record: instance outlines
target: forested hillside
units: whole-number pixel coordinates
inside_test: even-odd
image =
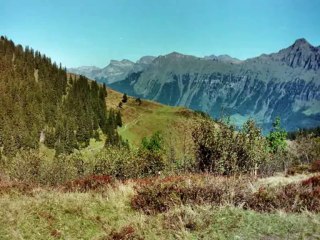
[[[9,156],[14,154],[20,149],[37,148],[41,142],[51,148],[55,148],[57,153],[69,153],[78,148],[87,146],[91,137],[99,137],[98,129],[105,133],[110,133],[115,134],[116,123],[108,121],[116,118],[114,113],[108,115],[112,115],[109,120],[105,104],[106,92],[105,86],[101,86],[83,76],[76,77],[66,73],[66,69],[52,62],[50,58],[28,47],[24,48],[20,45],[16,45],[5,37],[1,37],[0,44],[0,137],[0,147],[2,154]]]

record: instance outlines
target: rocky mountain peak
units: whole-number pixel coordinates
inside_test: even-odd
[[[302,38],[301,39],[297,39],[291,46],[280,51],[278,53],[270,54],[269,57],[273,60],[285,62],[288,65],[293,68],[298,68],[298,67],[302,68],[306,70],[316,70],[316,71],[320,69],[320,52],[319,48],[312,46],[306,39]]]
[[[173,51],[175,52],[172,52],[166,55],[167,57],[171,57],[180,58],[185,56],[186,55]]]
[[[304,38],[299,38],[301,39],[297,39],[294,43],[293,46],[309,45],[312,45]]]
[[[144,56],[140,58],[136,63],[141,64],[148,64],[152,63],[152,61],[157,57],[151,56]]]

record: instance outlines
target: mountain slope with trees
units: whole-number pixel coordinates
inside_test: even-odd
[[[99,137],[98,129],[101,129],[103,133],[107,133],[117,128],[116,124],[109,122],[112,118],[112,114],[108,114],[105,103],[106,93],[106,87],[98,84],[94,81],[90,81],[86,77],[80,76],[69,75],[63,67],[51,62],[50,58],[28,47],[24,48],[20,45],[16,45],[5,37],[1,37],[0,42],[0,113],[0,146],[4,155],[8,156],[13,155],[21,149],[36,149],[42,143],[51,148],[55,149],[57,153],[70,153],[75,149],[88,146],[90,138]]]

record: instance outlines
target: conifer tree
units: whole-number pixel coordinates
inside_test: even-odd
[[[124,103],[126,103],[128,99],[127,94],[125,92],[122,99],[123,104]]]
[[[116,115],[116,125],[120,127],[122,127],[122,122],[121,113],[119,110]]]

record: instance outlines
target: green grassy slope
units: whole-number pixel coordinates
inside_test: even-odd
[[[123,126],[117,129],[122,138],[128,140],[131,147],[138,147],[141,143],[142,137],[149,137],[155,132],[160,131],[164,138],[164,143],[167,150],[174,148],[175,153],[178,158],[184,156],[191,155],[192,141],[191,135],[193,127],[201,117],[193,111],[182,107],[174,107],[161,104],[143,99],[141,105],[138,104],[133,97],[128,97],[128,102],[123,104],[122,108],[117,107],[122,99],[123,94],[108,88],[106,101],[107,109],[114,108],[112,109],[120,110],[122,116]],[[90,159],[94,157],[96,153],[103,149],[106,138],[100,130],[100,141],[96,141],[95,139],[91,139],[88,147],[75,151],[81,153],[85,158]],[[52,160],[56,151],[45,146],[41,145],[40,150],[41,154],[47,157]]]
[[[192,128],[199,118],[199,116],[191,110],[181,107],[173,107],[146,100],[142,100],[142,104],[140,105],[136,102],[134,98],[129,97],[128,102],[124,104],[120,110],[122,115],[123,126],[117,130],[123,138],[128,140],[131,146],[138,146],[141,142],[142,138],[151,136],[154,132],[159,131],[164,135],[166,148],[170,148],[172,145],[176,150],[178,155],[183,153],[191,143],[191,134]],[[109,108],[114,108],[119,109],[118,105],[122,98],[122,94],[118,92],[108,89],[107,106]]]

